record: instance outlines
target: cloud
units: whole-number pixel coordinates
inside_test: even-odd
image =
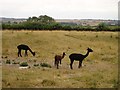
[[[106,18],[107,14],[109,18],[113,19],[117,17],[117,12],[118,4],[117,6],[118,0],[23,0],[2,0],[0,4],[0,6],[1,16],[12,17],[25,17],[34,16],[32,15],[37,16],[45,14],[52,16],[55,18],[67,18],[68,15],[68,18],[84,18],[84,16],[88,18],[94,17],[99,18],[100,18],[100,15],[103,15],[101,16]],[[114,12],[114,17],[113,15]],[[97,15],[94,15],[95,14]]]

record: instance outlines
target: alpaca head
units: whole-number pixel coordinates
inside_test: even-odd
[[[64,51],[63,53],[64,57],[66,55]]]
[[[34,55],[32,56],[35,56],[35,52],[31,53]]]
[[[63,57],[66,55],[64,51],[63,53]]]
[[[93,50],[89,48],[88,49],[87,48],[88,52],[93,52]]]

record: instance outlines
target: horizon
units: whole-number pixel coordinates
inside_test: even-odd
[[[60,19],[60,20],[118,20],[118,19],[100,19],[100,18],[80,18],[80,19],[79,18],[54,18],[52,17],[53,19],[58,20]],[[6,18],[6,19],[28,19],[29,17],[26,17],[24,18],[24,17],[2,17],[0,16],[0,20],[1,18]],[[30,16],[30,17],[33,17],[33,16]],[[37,15],[36,17],[38,17]],[[51,16],[50,16],[51,17]]]
[[[55,19],[95,19],[112,20],[118,20],[118,4],[119,0],[88,0],[57,0],[59,1],[53,0],[35,0],[37,1],[29,0],[24,0],[24,2],[20,0],[2,0],[0,4],[0,8],[1,14],[0,12],[0,17],[15,18],[26,18],[34,16],[39,17],[37,16],[43,15],[47,15]]]

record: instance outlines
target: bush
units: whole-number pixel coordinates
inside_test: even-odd
[[[40,63],[41,67],[47,67],[51,68],[51,65],[50,65],[46,63],[41,63],[41,65]]]
[[[35,67],[39,66],[39,64],[34,64]]]
[[[20,63],[20,67],[21,66],[25,67],[29,65],[28,64],[27,62],[24,62]]]
[[[109,30],[109,28],[107,24],[105,23],[100,23],[97,27],[96,29],[99,31],[100,31],[107,30],[105,31]]]
[[[6,60],[6,64],[11,64],[11,61],[10,60]]]

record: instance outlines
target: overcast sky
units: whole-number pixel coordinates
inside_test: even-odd
[[[34,16],[47,15],[52,17],[56,19],[117,19],[118,17],[118,1],[120,0],[0,0],[0,17],[21,18],[26,18]]]

